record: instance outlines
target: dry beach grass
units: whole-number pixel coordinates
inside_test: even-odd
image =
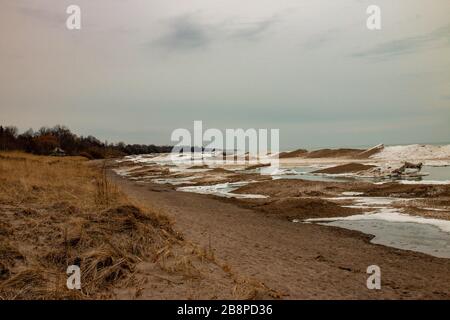
[[[123,299],[138,298],[156,299],[175,298],[247,298],[276,295],[256,280],[238,276],[223,262],[215,259],[211,248],[205,248],[183,240],[182,236],[173,230],[171,221],[154,208],[144,207],[126,196],[107,179],[105,166],[92,165],[83,157],[45,157],[13,152],[0,153],[0,299],[102,299],[119,298]],[[69,290],[66,286],[66,268],[74,264],[81,267],[82,290]]]
[[[172,231],[169,220],[151,210],[132,203],[113,185],[109,184],[103,172],[86,165],[85,159],[78,157],[57,158],[32,156],[20,153],[2,153],[0,161],[0,269],[0,297],[4,299],[65,298],[96,298],[107,296],[111,287],[119,286],[131,276],[137,263],[146,257],[157,255],[158,250],[171,242],[177,241],[178,236]],[[66,285],[66,267],[73,264],[80,265],[82,269],[82,280],[83,286],[81,291],[67,290]]]

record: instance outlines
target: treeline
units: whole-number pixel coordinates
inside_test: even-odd
[[[40,155],[52,155],[56,150],[59,154],[74,155],[80,155],[92,159],[99,159],[124,156],[134,154],[161,153],[170,152],[173,148],[169,146],[142,145],[138,144],[126,144],[122,142],[114,144],[106,142],[102,142],[93,136],[78,136],[70,131],[67,127],[58,125],[51,128],[43,127],[36,131],[30,129],[20,134],[17,128],[13,126],[0,126],[0,150],[19,150]]]

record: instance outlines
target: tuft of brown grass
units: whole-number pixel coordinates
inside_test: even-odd
[[[87,165],[86,159],[79,157],[68,157],[60,158],[36,156],[14,152],[0,153],[0,299],[78,299],[111,297],[112,289],[126,286],[137,264],[145,259],[157,260],[160,249],[180,240],[173,231],[170,220],[148,209],[133,203],[108,181],[105,163],[100,168]],[[66,289],[66,268],[74,264],[80,266],[82,287],[81,291]]]

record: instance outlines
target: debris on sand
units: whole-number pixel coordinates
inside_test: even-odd
[[[394,166],[390,165],[382,167],[375,167],[364,172],[365,177],[370,177],[386,179],[406,179],[417,178],[428,175],[425,173],[421,173],[421,171],[423,164],[419,163],[416,164],[408,162],[404,162],[401,166]]]
[[[409,174],[413,175],[421,171],[423,165],[422,163],[414,164],[409,162],[405,162],[402,166],[392,171],[392,175],[396,175],[400,176],[405,175],[409,175]]]

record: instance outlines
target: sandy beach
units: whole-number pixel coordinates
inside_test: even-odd
[[[291,164],[273,168],[265,164],[220,164],[215,161],[194,160],[178,157],[175,162],[166,154],[136,155],[105,160],[89,160],[84,157],[37,156],[19,152],[2,152],[0,156],[2,186],[0,198],[0,297],[4,299],[399,299],[450,299],[450,188],[446,166],[424,166],[431,173],[423,174],[398,172],[399,161],[368,158],[358,160],[351,156],[314,158],[286,158]],[[73,264],[80,265],[83,271],[81,290],[69,290],[65,284],[66,267]],[[369,266],[378,266],[381,271],[381,289],[374,290],[367,287]],[[271,174],[263,174],[269,168]]]
[[[140,184],[112,175],[113,180],[128,195],[143,202],[159,208],[176,221],[175,228],[183,232],[187,239],[202,246],[211,246],[217,259],[227,263],[240,274],[256,279],[277,292],[285,299],[358,299],[362,298],[375,299],[450,299],[450,261],[412,252],[369,243],[370,237],[357,232],[336,228],[310,224],[296,224],[284,219],[279,219],[269,212],[265,213],[243,208],[232,200],[219,198],[214,196],[177,192],[172,187],[155,184]],[[368,290],[366,286],[366,267],[373,264],[379,265],[383,271],[383,289],[379,291]]]
[[[447,241],[450,223],[450,185],[445,182],[431,183],[407,180],[374,182],[357,176],[379,167],[393,167],[402,162],[393,158],[385,159],[373,157],[376,152],[357,160],[353,154],[326,151],[322,158],[298,156],[282,158],[281,177],[257,174],[262,168],[213,167],[206,165],[186,166],[163,164],[155,158],[131,158],[113,162],[110,177],[128,196],[157,208],[173,219],[175,229],[183,233],[188,241],[212,249],[217,260],[231,267],[236,273],[253,279],[276,293],[276,298],[289,299],[449,299],[450,264]],[[394,227],[394,235],[407,225],[424,229],[424,239],[410,239],[413,243],[422,241],[435,232],[444,239],[442,246],[408,246],[404,239],[390,238],[388,233],[379,235],[350,229],[345,222],[375,222],[387,230]],[[366,268],[371,265],[378,265],[382,271],[382,290],[369,290],[366,285],[367,275]],[[297,177],[289,171],[304,165],[313,166],[317,172]],[[351,180],[340,181],[342,174],[352,176]],[[421,161],[449,161],[430,157]],[[345,223],[337,228],[336,223]],[[432,228],[429,235],[426,228]]]

